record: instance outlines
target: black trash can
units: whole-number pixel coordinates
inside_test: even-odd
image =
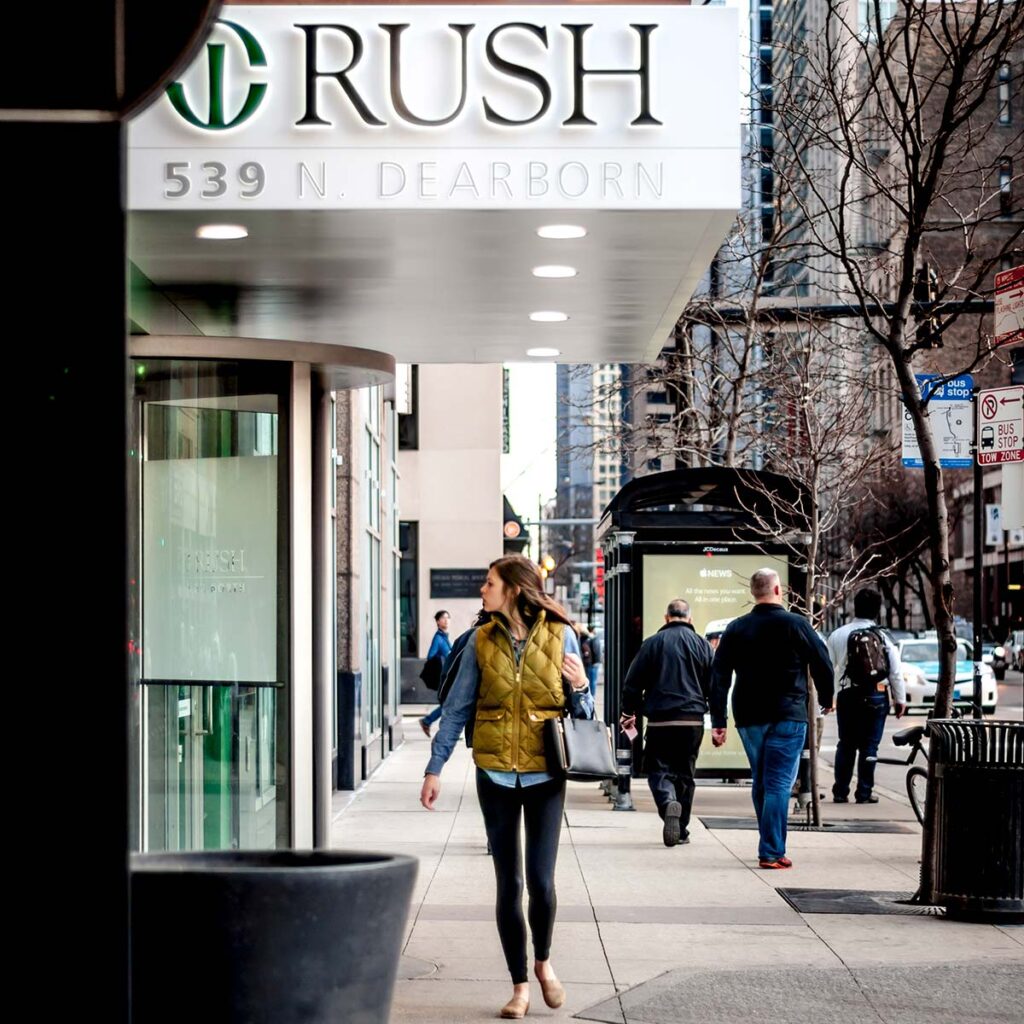
[[[926,728],[930,739],[930,784],[935,787],[936,833],[934,872],[935,903],[946,906],[948,916],[964,919],[1012,922],[1024,921],[1024,722],[963,720],[931,720]]]
[[[137,1024],[179,1024],[183,1018],[199,1024],[377,1024],[387,1023],[417,863],[409,856],[355,852],[227,851],[173,854],[133,855],[131,864],[132,970],[132,1020]]]

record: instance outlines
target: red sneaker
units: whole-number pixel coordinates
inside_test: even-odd
[[[763,859],[759,860],[759,867],[762,869],[776,870],[781,869],[787,869],[792,867],[792,861],[788,858],[784,856],[778,858],[769,860]]]

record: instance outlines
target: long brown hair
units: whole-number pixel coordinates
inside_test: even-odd
[[[575,628],[566,610],[544,591],[542,578],[538,566],[526,557],[519,555],[508,555],[491,562],[489,569],[494,569],[506,587],[518,588],[516,603],[517,610],[525,623],[532,623],[541,609],[545,610],[547,619],[564,623],[571,628]]]

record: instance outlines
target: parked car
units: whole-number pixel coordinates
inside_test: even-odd
[[[1009,664],[1006,646],[987,641],[982,644],[982,662],[991,667],[997,681],[1003,681]]]
[[[712,647],[717,647],[717,642],[726,628],[733,620],[733,618],[723,618],[725,619],[712,620],[708,622],[705,628],[705,637],[712,645]]]
[[[1007,659],[1011,667],[1018,671],[1024,670],[1024,630],[1014,630],[1006,641]]]
[[[902,672],[907,691],[908,710],[927,710],[934,705],[939,672],[937,639],[930,638],[900,640],[897,644],[900,656]],[[971,654],[971,645],[961,638],[957,643],[956,669],[953,698],[956,702],[969,704],[973,696],[974,663]],[[982,661],[980,667],[983,712],[987,714],[995,713],[997,701],[997,685],[993,668]]]
[[[902,629],[895,628],[891,629],[886,629],[886,631],[890,637],[894,642],[903,639],[914,639],[918,636],[914,631]]]

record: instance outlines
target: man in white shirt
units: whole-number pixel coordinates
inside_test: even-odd
[[[854,796],[858,804],[879,802],[873,792],[875,764],[871,759],[877,755],[891,701],[898,719],[906,711],[906,695],[898,651],[889,636],[877,623],[881,607],[881,595],[876,591],[864,588],[854,596],[854,620],[835,630],[828,639],[827,646],[834,667],[837,691],[836,710],[839,737],[834,766],[833,802],[847,803],[856,761],[857,783]],[[888,677],[866,685],[848,663],[850,638],[854,633],[863,640],[865,631],[871,631],[881,642],[888,659]]]

